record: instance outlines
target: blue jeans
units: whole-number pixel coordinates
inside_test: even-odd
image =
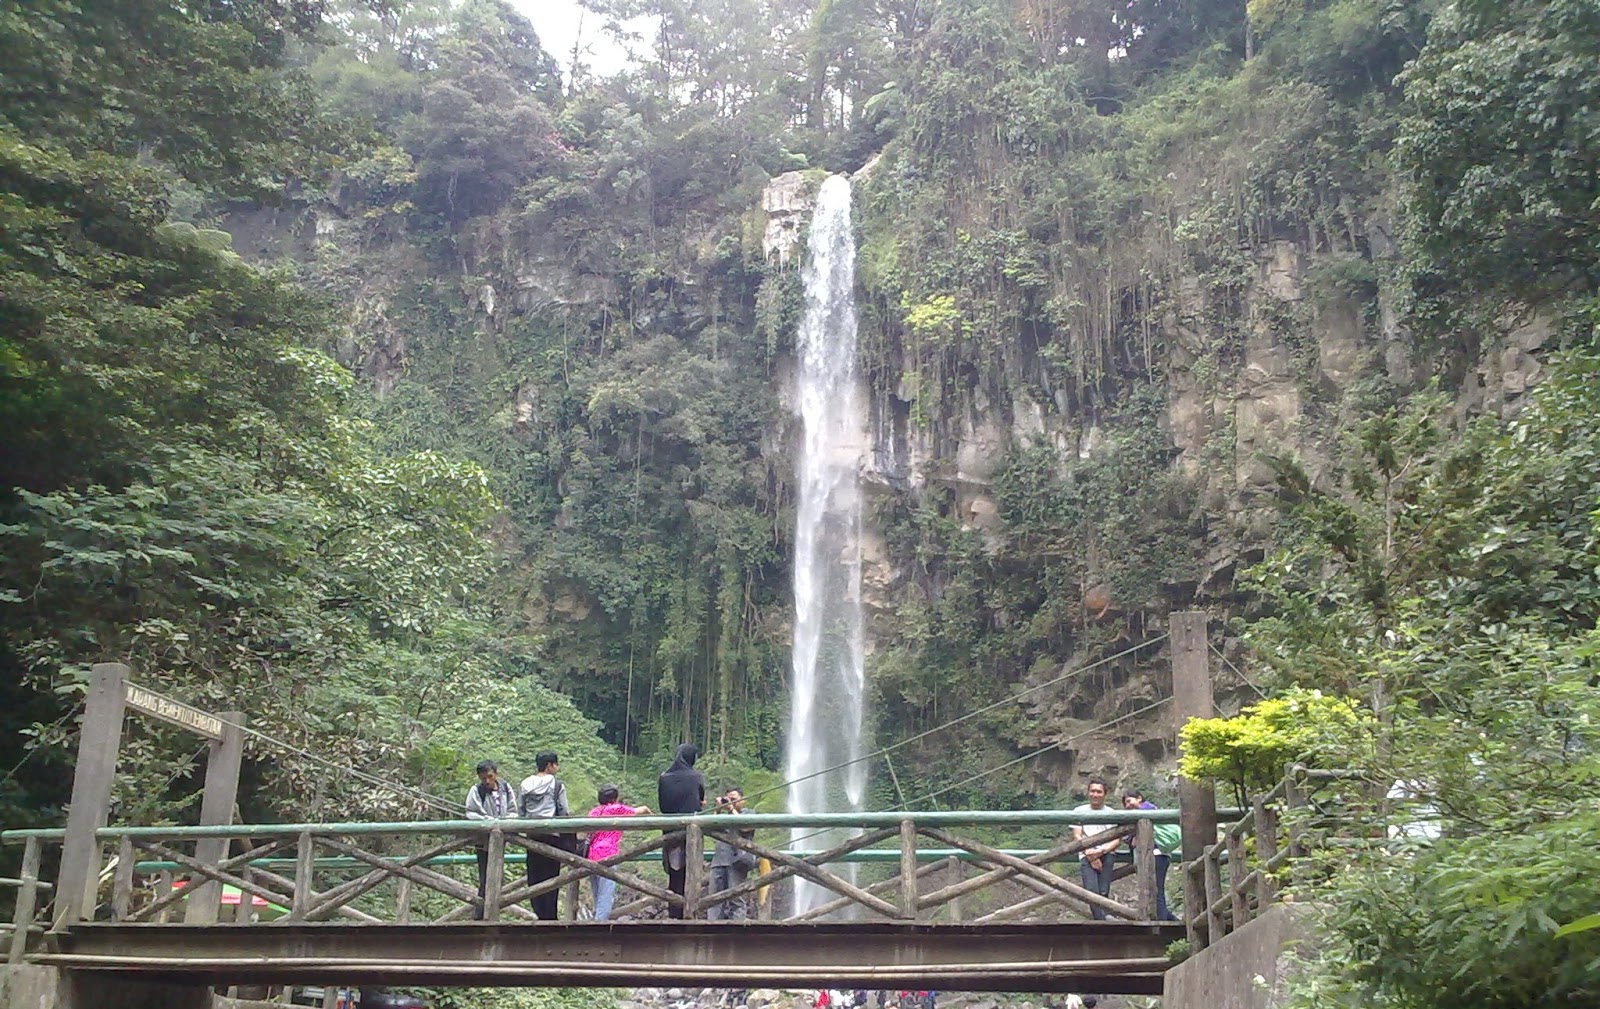
[[[615,880],[597,875],[591,877],[591,881],[594,899],[594,919],[598,921],[608,920],[613,907],[617,884]]]
[[[1115,870],[1114,856],[1108,854],[1100,858],[1101,866],[1099,870],[1094,869],[1087,858],[1080,859],[1080,872],[1084,888],[1103,896],[1109,897]],[[1105,909],[1097,905],[1091,905],[1091,914],[1094,920],[1106,920],[1109,916]]]
[[[1169,908],[1166,887],[1166,879],[1171,861],[1171,856],[1166,854],[1157,854],[1155,858],[1155,863],[1157,886],[1157,916],[1159,920],[1168,921],[1174,921],[1178,919],[1172,914]]]

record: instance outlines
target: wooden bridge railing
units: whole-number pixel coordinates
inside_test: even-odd
[[[1107,810],[1097,812],[1037,811],[865,813],[833,815],[647,816],[528,821],[306,824],[102,828],[99,878],[110,883],[83,902],[84,916],[146,922],[174,920],[222,924],[219,903],[224,886],[239,892],[232,923],[256,920],[255,907],[276,908],[286,921],[402,922],[537,921],[524,901],[565,890],[563,918],[577,918],[581,881],[599,876],[616,881],[619,895],[611,918],[657,916],[670,906],[688,918],[705,917],[708,908],[792,879],[804,879],[831,891],[833,900],[787,919],[801,921],[841,912],[849,916],[911,921],[940,914],[957,921],[1000,922],[1044,914],[1075,916],[1097,907],[1115,919],[1154,921],[1157,907],[1153,823],[1177,821],[1177,810]],[[1136,878],[1132,894],[1119,899],[1087,890],[1079,881],[1078,851],[1104,842],[1114,832],[1130,839],[1131,859],[1117,874]],[[709,893],[704,853],[713,840],[722,840],[771,866],[726,889]],[[1046,849],[1006,850],[969,836],[970,828],[1057,828],[1064,839]],[[683,896],[643,869],[680,837],[690,853]],[[554,842],[557,836],[622,830],[625,845],[616,855],[596,861]],[[822,851],[791,851],[786,840],[794,828],[846,829],[852,836]],[[522,853],[543,855],[559,865],[555,877],[532,885],[506,871]],[[24,842],[36,877],[40,846],[59,842],[62,831],[16,830],[0,833],[0,843]],[[857,861],[888,862],[897,872],[876,882],[858,883],[838,866]],[[962,916],[962,897],[1005,886],[998,908]],[[35,921],[33,901],[18,901],[18,928],[24,936]],[[473,872],[479,847],[487,852],[484,894],[480,899]],[[1079,841],[1069,838],[1072,822],[1106,828]],[[786,841],[766,844],[742,834],[779,829]],[[450,874],[466,866],[466,879]]]
[[[1203,905],[1185,909],[1182,915],[1192,953],[1201,950],[1251,921],[1281,899],[1284,883],[1303,882],[1310,871],[1308,854],[1338,833],[1364,829],[1358,825],[1383,822],[1374,809],[1360,816],[1344,796],[1336,816],[1319,801],[1327,790],[1339,783],[1362,781],[1365,777],[1356,771],[1313,769],[1294,763],[1271,791],[1254,800],[1243,816],[1223,830],[1220,839],[1205,849],[1199,859],[1183,864],[1182,871],[1194,885],[1189,892],[1204,893]]]

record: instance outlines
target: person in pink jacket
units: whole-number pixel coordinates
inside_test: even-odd
[[[597,796],[599,804],[588,813],[589,817],[615,817],[648,814],[652,811],[646,806],[631,806],[620,802],[620,790],[618,786],[609,784],[601,787]],[[590,838],[587,857],[595,861],[602,861],[619,853],[623,834],[621,830],[604,830],[593,833]],[[608,920],[613,906],[617,884],[615,880],[596,875],[591,877],[595,907],[594,919],[598,921]]]

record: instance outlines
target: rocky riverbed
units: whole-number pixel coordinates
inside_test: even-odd
[[[615,1009],[813,1009],[817,992],[813,989],[738,989],[673,987],[632,989],[617,1005]],[[955,992],[939,994],[937,1001],[938,1009],[1058,1009],[1066,1005],[1067,995],[1061,994]],[[1098,1009],[1144,1009],[1160,1004],[1158,999],[1134,996],[1100,995]],[[877,1009],[876,992],[870,992],[866,1009]],[[888,1006],[895,1006],[894,992],[889,992]]]

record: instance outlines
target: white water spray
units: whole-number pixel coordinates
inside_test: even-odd
[[[808,257],[802,273],[807,303],[798,338],[798,394],[804,434],[797,470],[799,488],[794,571],[795,616],[792,657],[793,681],[787,766],[789,811],[796,813],[856,811],[862,809],[867,773],[863,757],[864,635],[861,601],[861,498],[858,473],[865,447],[864,415],[856,368],[855,244],[851,221],[851,187],[847,178],[836,174],[822,183],[809,234]],[[824,849],[841,842],[850,832],[795,829],[790,840],[799,848]],[[796,881],[796,913],[810,910],[835,895],[808,881]],[[853,879],[853,865],[834,865],[829,869]]]

